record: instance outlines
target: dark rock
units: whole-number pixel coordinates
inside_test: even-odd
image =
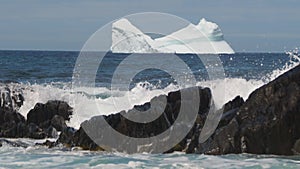
[[[72,108],[66,103],[67,102],[54,100],[55,101],[48,101],[46,104],[38,103],[35,105],[34,109],[30,110],[28,114],[27,115],[27,119],[28,123],[34,123],[38,125],[39,125],[48,121],[51,121],[54,116],[57,115],[61,116],[65,120],[70,120],[70,115],[72,115]]]
[[[61,131],[68,126],[66,126],[65,121],[70,119],[70,115],[72,114],[72,108],[66,103],[62,101],[49,101],[45,104],[38,103],[28,114],[28,118],[26,123],[24,116],[17,112],[22,105],[24,101],[24,97],[22,95],[22,89],[17,84],[13,84],[7,85],[0,84],[0,137],[13,138],[18,138],[27,137],[36,139],[40,139],[48,137],[57,137],[57,131]]]
[[[52,148],[56,146],[56,142],[53,142],[49,140],[47,140],[43,143],[36,143],[36,145],[43,146],[45,146],[49,148]]]
[[[299,155],[300,155],[300,139],[298,139],[295,143],[292,150],[294,154]]]
[[[21,122],[23,123],[18,123],[17,126],[17,131],[16,129],[17,136],[15,137],[22,138],[23,137],[27,137],[27,132],[28,132],[27,128],[26,123]]]
[[[67,147],[71,147],[75,146],[75,136],[76,130],[74,128],[68,127],[64,129],[59,136],[58,141],[57,139],[57,144],[61,143],[67,146]]]
[[[11,111],[7,109],[6,110],[0,109],[0,137],[8,137],[12,138],[23,137],[25,134],[25,128],[23,128],[25,125],[25,118],[20,114],[16,112]]]
[[[9,137],[14,138],[19,137],[23,137],[25,133],[24,132],[22,128],[25,122],[25,119],[21,114],[17,113],[17,111],[23,103],[24,99],[22,95],[22,91],[17,87],[13,84],[10,85],[6,84],[0,84],[0,137]]]
[[[47,133],[44,132],[43,129],[40,128],[40,127],[33,123],[29,123],[31,124],[28,124],[28,131],[27,136],[30,138],[37,139],[41,139],[46,138],[47,134]]]
[[[57,138],[59,136],[57,131],[55,127],[51,126],[50,126],[45,130],[45,134],[46,133],[48,138]]]
[[[58,131],[63,131],[66,127],[67,129],[67,126],[65,122],[65,120],[62,116],[56,115],[51,119],[51,125]]]
[[[300,124],[300,66],[297,67],[282,75],[273,81],[261,87],[253,92],[245,102],[241,97],[237,97],[223,106],[223,109],[219,110],[224,112],[217,128],[211,137],[203,143],[199,142],[199,137],[208,112],[211,108],[211,95],[209,89],[201,89],[199,94],[201,102],[199,109],[198,116],[193,127],[184,139],[178,144],[167,152],[182,151],[189,153],[221,154],[238,153],[271,154],[286,155],[299,154]],[[167,97],[167,105],[162,115],[153,122],[147,123],[135,123],[122,116],[125,112],[104,116],[95,117],[90,120],[81,124],[97,122],[96,119],[102,117],[117,131],[128,136],[139,138],[150,137],[168,129],[174,122],[177,117],[180,106],[181,95],[178,91],[169,93]],[[80,146],[86,149],[95,149],[96,145],[85,132],[81,127],[76,133],[63,134],[65,138],[61,136],[59,140],[60,142],[75,146]],[[150,100],[150,103],[134,107],[139,110],[147,111],[152,105]],[[135,110],[130,110],[129,113],[136,113]]]
[[[132,109],[127,112],[122,111],[118,113],[107,116],[102,116],[94,117],[89,121],[84,122],[80,125],[84,125],[87,123],[96,124],[95,130],[101,129],[104,130],[99,123],[98,118],[104,118],[109,125],[114,128],[118,132],[131,137],[140,138],[145,138],[157,135],[166,130],[173,124],[177,117],[180,109],[181,96],[180,92],[187,92],[191,96],[199,94],[200,99],[199,110],[198,112],[199,116],[201,115],[199,122],[203,122],[204,117],[206,116],[212,104],[211,93],[208,88],[193,87],[200,93],[196,93],[191,89],[184,89],[180,91],[171,92],[166,96],[160,96],[153,98],[150,102],[143,105],[136,106]],[[96,144],[87,134],[85,130],[81,127],[79,130],[73,133],[66,131],[63,132],[57,142],[73,146],[79,146],[84,149],[95,150],[99,149],[104,150]],[[145,117],[149,113],[158,113],[156,112],[152,112],[148,109],[156,102],[158,106],[163,97],[166,97],[167,102],[167,106],[161,110],[163,112],[159,117],[152,121],[147,123],[140,123],[134,122],[129,120],[123,116],[124,114],[129,115],[133,115],[134,117],[139,113],[144,113]],[[186,145],[184,144],[181,146],[178,145],[176,150],[182,150]],[[193,132],[190,132],[189,137],[193,137]],[[187,138],[182,141],[182,143],[186,143],[188,138]],[[159,111],[161,107],[157,107],[154,111],[158,110]],[[192,100],[183,100],[187,102],[191,101],[192,104]],[[126,140],[124,140],[124,145],[127,145]],[[140,112],[141,110],[146,112]]]
[[[201,153],[217,155],[220,154],[237,153],[236,148],[237,144],[235,137],[237,136],[239,129],[239,125],[234,117],[229,123],[228,125],[222,127],[217,129],[215,132],[206,142],[199,144],[195,150],[195,153],[198,153],[203,154]]]
[[[244,103],[244,101],[242,97],[238,96],[237,95],[234,99],[228,102],[223,106],[223,110],[224,114],[229,111],[233,110],[237,108],[240,108]]]
[[[196,152],[200,153],[213,154],[242,153],[265,154],[288,155],[297,154],[299,150],[297,141],[300,137],[300,66],[297,67],[282,75],[273,81],[259,88],[252,93],[246,101],[245,103],[241,104],[240,108],[225,112],[217,130],[215,132],[206,142],[198,145]]]
[[[19,113],[6,110],[7,111],[3,110],[0,109],[0,124],[10,123],[13,122],[17,123],[22,122],[24,123],[25,122],[25,118],[20,114]]]
[[[288,155],[299,154],[300,149],[300,65],[280,76],[273,81],[255,90],[245,102],[240,96],[225,104],[222,109],[214,111],[213,106],[211,93],[208,88],[199,88],[199,93],[189,93],[190,96],[199,95],[200,99],[199,109],[196,120],[191,129],[181,141],[167,152],[180,151],[188,153],[214,154],[243,153],[265,154]],[[149,102],[135,107],[127,112],[124,111],[106,116],[96,116],[87,121],[83,122],[80,129],[76,130],[67,126],[65,121],[69,119],[73,109],[64,102],[58,101],[50,101],[45,104],[37,104],[28,114],[26,123],[24,117],[15,111],[13,104],[18,105],[10,96],[7,88],[0,98],[6,100],[1,102],[0,117],[0,137],[25,137],[38,138],[53,137],[57,131],[62,131],[56,143],[47,142],[43,145],[51,146],[62,144],[68,147],[74,147],[79,146],[86,150],[103,150],[101,146],[107,148],[106,145],[98,146],[82,127],[88,124],[95,124],[92,130],[96,131],[100,129],[105,132],[105,124],[98,124],[99,119],[103,119],[115,130],[122,134],[136,138],[148,138],[159,134],[170,128],[178,117],[182,102],[193,103],[189,100],[183,100],[180,92],[187,92],[188,94],[189,89],[184,89],[180,91],[171,92],[166,96],[161,95],[154,98]],[[199,137],[210,110],[216,113],[223,113],[218,126],[212,135],[206,141],[200,142]],[[157,113],[161,110],[160,106],[154,107],[155,103],[161,104],[163,97],[167,100],[166,106],[162,110],[163,111],[157,118],[150,122],[142,122],[138,123],[127,119],[124,115],[131,115],[134,117],[140,113],[146,116],[150,113]],[[127,145],[126,140],[120,140],[124,142],[116,149],[122,151],[120,148]],[[0,140],[0,145],[6,142]],[[102,137],[109,137],[109,135],[102,135]]]
[[[81,128],[78,130],[73,129],[75,128],[67,127],[69,128],[65,128],[60,135],[56,143],[57,144],[62,144],[66,147],[80,147],[84,150],[99,151],[104,151],[104,149],[99,146],[91,140],[89,136],[85,133],[85,131]]]
[[[235,152],[234,148],[236,144],[235,140],[236,134],[239,129],[238,124],[235,118],[237,112],[239,107],[243,105],[244,101],[239,95],[237,97],[225,104],[221,109],[216,111],[222,113],[222,117],[221,118],[218,126],[216,130],[212,136],[207,140],[203,143],[199,143],[199,136],[205,121],[205,116],[199,116],[194,126],[194,130],[191,130],[189,135],[185,138],[191,140],[190,143],[186,143],[186,147],[184,151],[187,153],[191,153],[222,154],[233,153]]]
[[[85,150],[90,150],[94,151],[99,150],[103,151],[104,149],[100,147],[90,139],[90,138],[85,132],[83,129],[84,128],[80,128],[75,134],[74,139],[76,143],[75,146],[79,146]]]
[[[14,112],[16,111],[23,105],[24,99],[21,88],[16,84],[11,83],[10,85],[8,84],[0,84],[0,109],[7,111],[11,111]]]
[[[228,125],[231,120],[235,117],[237,112],[239,109],[244,103],[244,101],[242,97],[238,96],[232,100],[225,104],[221,109],[217,111],[222,111],[223,113],[221,120],[220,120],[218,128],[220,128],[226,125]]]
[[[273,81],[261,87],[253,92],[248,99],[238,111],[236,119],[240,125],[240,134],[239,139],[244,141],[244,149],[240,148],[242,153],[268,154],[289,155],[294,154],[292,150],[296,140],[300,138],[300,66],[298,66],[293,69],[283,74]]]
[[[10,141],[6,139],[0,139],[0,148],[4,143],[14,147],[20,147],[27,148],[29,145],[28,144],[21,141],[16,140],[18,141]]]

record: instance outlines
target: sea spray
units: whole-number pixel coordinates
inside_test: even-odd
[[[166,94],[171,91],[177,90],[182,88],[182,86],[178,86],[174,84],[170,84],[163,88],[159,84],[155,86],[145,80],[144,82],[135,83],[135,86],[129,91],[118,91],[120,90],[111,91],[105,87],[99,87],[88,89],[82,89],[86,93],[74,93],[71,89],[71,83],[65,82],[61,82],[42,84],[33,84],[27,83],[15,84],[17,83],[7,84],[10,88],[18,88],[22,89],[25,100],[23,105],[19,111],[25,118],[27,114],[38,102],[45,103],[49,100],[62,100],[68,102],[70,106],[75,107],[72,104],[75,98],[77,104],[79,103],[74,110],[75,118],[72,118],[68,125],[78,128],[82,121],[87,120],[96,115],[107,115],[112,113],[116,113],[122,110],[127,110],[136,105],[142,104],[148,101],[155,96],[162,94]],[[221,107],[226,102],[232,99],[236,96],[239,95],[246,99],[252,91],[276,78],[283,73],[298,65],[299,59],[298,50],[287,52],[287,56],[291,59],[286,64],[279,68],[277,68],[260,79],[249,79],[242,77],[228,77],[224,79],[214,80],[210,81],[210,80],[199,81],[196,85],[211,88],[215,104],[217,107]],[[220,96],[224,96],[223,92],[220,86],[221,83],[225,83],[225,99],[220,99]],[[129,100],[129,104],[124,105],[121,103],[125,100]],[[97,103],[99,110],[95,110],[93,105]],[[114,103],[118,104],[117,109]]]

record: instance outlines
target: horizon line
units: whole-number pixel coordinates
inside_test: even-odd
[[[63,49],[0,49],[0,51],[25,51],[42,52],[80,52],[80,50]],[[285,53],[288,51],[233,51],[236,53]],[[196,54],[194,53],[185,53],[188,54]],[[227,54],[225,53],[218,53],[221,54]],[[151,54],[150,52],[149,54]]]

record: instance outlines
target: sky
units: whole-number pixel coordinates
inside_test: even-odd
[[[148,12],[158,12],[169,13],[183,18],[195,24],[197,24],[201,18],[205,18],[218,24],[223,31],[225,39],[236,52],[282,52],[293,49],[300,46],[300,9],[300,0],[209,0],[205,1],[197,0],[25,0],[0,0],[0,49],[37,50],[74,50],[79,51],[91,35],[100,28],[111,21],[133,13]]]

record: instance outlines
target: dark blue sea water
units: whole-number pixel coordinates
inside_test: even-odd
[[[53,82],[71,82],[73,71],[79,52],[65,51],[0,51],[0,81],[13,81],[25,83],[26,82],[39,84]],[[234,54],[218,55],[223,65],[226,77],[238,77],[248,79],[260,79],[269,73],[276,69],[282,68],[290,59],[286,53],[238,53]],[[105,86],[105,83],[109,83],[115,67],[117,67],[120,62],[130,55],[128,54],[119,54],[107,53],[103,62],[99,67],[99,68],[96,80],[99,85],[101,84]],[[208,78],[203,64],[197,55],[187,54],[178,55],[192,70],[197,80],[201,81]],[[148,70],[143,72],[136,77],[135,82],[142,81],[154,81],[160,79],[169,78],[168,74],[162,72],[157,70]],[[164,58],[172,54],[140,54],[141,62],[144,57],[151,57],[151,55],[158,55]],[[209,58],[209,55],[202,55],[203,58]],[[176,66],[171,63],[165,66]]]
[[[72,92],[71,85],[74,68],[79,52],[65,51],[0,51],[0,86],[6,85],[12,88],[21,89],[25,98],[24,104],[19,111],[25,116],[30,109],[37,103],[55,99],[67,101],[72,106],[72,101],[76,101],[79,106],[74,108],[74,113],[78,118],[72,118],[68,126],[78,127],[81,122],[97,114],[90,105],[97,102],[101,110],[101,114],[108,114],[130,108],[134,105],[143,103],[158,95],[183,87],[178,84],[175,79],[163,70],[153,69],[143,70],[130,80],[130,91],[110,90],[110,83],[116,69],[130,54],[119,54],[107,53],[98,68],[95,80],[96,84],[91,93],[89,88],[85,89],[87,94],[80,94]],[[300,156],[287,157],[267,155],[263,156],[246,154],[236,155],[211,156],[207,155],[165,154],[135,154],[86,152],[77,150],[65,151],[59,148],[51,149],[33,146],[26,148],[3,145],[0,149],[0,168],[17,168],[21,167],[28,168],[140,168],[300,168]],[[245,100],[252,91],[283,73],[298,64],[299,58],[297,54],[275,53],[237,53],[228,55],[219,55],[225,75],[223,79],[211,79],[206,69],[210,66],[217,66],[210,60],[217,56],[204,55],[200,57],[207,61],[208,65],[203,63],[197,55],[187,54],[177,55],[191,70],[199,86],[206,86],[211,88],[215,103],[221,105],[226,101],[232,99],[237,95],[241,95]],[[172,67],[176,69],[178,65],[174,62],[166,59],[173,54],[138,54],[138,59],[126,66],[134,68],[137,64],[147,65],[146,58],[157,56],[161,59],[153,61],[158,64],[165,63],[163,68]],[[34,145],[37,140],[19,139],[19,141]],[[220,84],[226,84],[226,90],[221,90]],[[225,100],[219,100],[220,96],[225,97]],[[124,104],[130,98],[130,104]],[[129,72],[122,72],[125,77]],[[187,76],[186,81],[191,80]]]

